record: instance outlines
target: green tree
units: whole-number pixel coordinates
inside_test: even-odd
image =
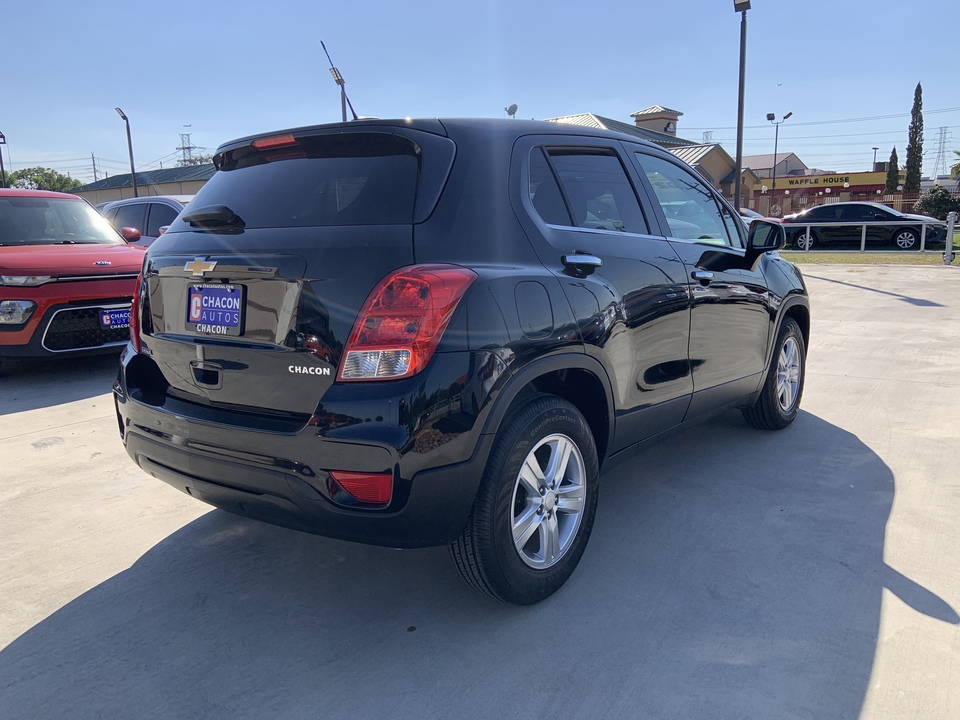
[[[920,193],[920,188],[923,157],[923,149],[922,86],[918,83],[915,90],[913,106],[911,112],[911,121],[908,133],[908,142],[906,154],[906,176],[903,187],[905,193]]]
[[[33,167],[15,171],[8,174],[8,185],[13,188],[17,188],[69,192],[79,187],[84,183],[49,168]]]
[[[896,192],[899,182],[899,162],[895,145],[891,153],[888,165],[884,191],[885,194],[891,194]]]
[[[182,159],[177,162],[177,166],[181,167],[208,164],[212,162],[213,154],[200,154],[198,155],[194,155],[186,160]]]
[[[958,183],[958,189],[960,189],[960,159],[958,159],[958,162],[954,164],[951,168],[950,174],[951,178],[957,179]],[[960,150],[954,150],[953,152],[960,158]]]
[[[914,206],[914,212],[934,217],[940,220],[945,220],[948,213],[952,211],[960,213],[960,198],[956,198],[946,188],[936,185],[929,190],[921,194]]]

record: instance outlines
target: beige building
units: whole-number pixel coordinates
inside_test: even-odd
[[[138,195],[141,197],[163,195],[194,195],[216,171],[213,164],[198,165],[137,172]],[[83,197],[94,205],[106,202],[134,197],[131,176],[128,174],[116,175],[84,186],[72,192]]]

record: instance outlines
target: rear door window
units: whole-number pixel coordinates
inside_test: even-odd
[[[573,214],[573,224],[583,228],[646,234],[649,230],[634,189],[616,153],[596,148],[552,148],[547,151],[561,185],[568,209]]]

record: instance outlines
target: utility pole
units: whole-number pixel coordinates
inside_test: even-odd
[[[91,151],[91,157],[93,174],[94,182],[98,182],[98,175],[96,162],[94,153]]]

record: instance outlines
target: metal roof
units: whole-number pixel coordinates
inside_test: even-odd
[[[765,154],[763,155],[743,156],[742,161],[743,167],[755,170],[761,170],[772,169],[774,162],[774,154]],[[792,156],[804,168],[808,168],[793,152],[784,152],[782,153],[777,153],[776,157],[777,165]]]
[[[678,146],[696,145],[696,143],[664,133],[657,132],[619,121],[590,113],[583,113],[554,118],[548,118],[547,122],[551,122],[603,129],[624,133],[649,141],[668,148]]]
[[[145,186],[194,181],[205,181],[210,179],[216,170],[214,164],[208,164],[168,168],[158,170],[137,172],[136,177],[138,186]],[[102,190],[132,187],[131,175],[127,173],[110,177],[77,188],[72,192]]]
[[[682,112],[664,107],[659,105],[655,105],[631,114],[631,117],[635,117],[647,115],[655,115],[666,114],[673,115],[678,117],[683,115]]]
[[[696,167],[702,160],[706,156],[718,148],[725,156],[726,153],[719,144],[702,144],[700,145],[691,145],[674,148],[670,148],[670,152],[691,166]]]

